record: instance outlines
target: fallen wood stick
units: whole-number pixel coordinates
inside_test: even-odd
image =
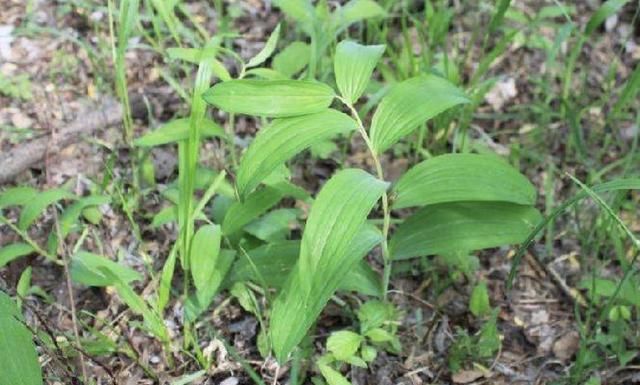
[[[100,105],[72,121],[63,128],[56,132],[55,143],[51,143],[52,139],[51,135],[39,137],[18,145],[4,153],[0,154],[0,184],[10,182],[21,173],[43,160],[49,147],[53,144],[58,148],[64,148],[77,141],[82,137],[90,135],[99,130],[122,123],[123,114],[121,105],[114,98],[105,98]]]

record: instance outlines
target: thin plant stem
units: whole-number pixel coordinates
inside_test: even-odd
[[[388,195],[385,190],[382,195],[383,222],[382,231],[383,238],[382,243],[382,254],[384,267],[383,274],[383,298],[387,297],[389,283],[390,279],[392,264],[391,258],[388,247],[388,237],[391,220]],[[349,109],[358,126],[358,130],[364,141],[371,155],[376,171],[377,177],[384,182],[384,173],[377,153],[373,146],[371,141],[360,117],[353,105],[342,98],[339,98]]]

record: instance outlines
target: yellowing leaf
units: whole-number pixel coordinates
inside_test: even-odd
[[[404,81],[393,86],[389,92],[382,100],[373,117],[371,131],[371,139],[374,149],[379,153],[384,151],[404,137],[412,132],[420,125],[449,108],[469,101],[463,92],[443,78],[433,75],[422,75]]]
[[[335,95],[332,89],[325,84],[311,81],[293,80],[262,80],[243,79],[239,80],[232,80],[217,84],[204,93],[203,97],[209,103],[227,112],[269,117],[288,117],[314,113],[322,111],[329,107]]]

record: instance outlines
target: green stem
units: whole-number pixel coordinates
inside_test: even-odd
[[[17,234],[39,254],[40,254],[56,264],[62,266],[63,262],[59,260],[55,255],[49,253],[40,247],[26,232],[21,230],[7,219],[6,217],[0,215],[0,222],[8,226]]]
[[[392,262],[388,247],[388,237],[391,219],[390,214],[389,201],[387,192],[385,191],[382,196],[383,221],[382,232],[383,237],[382,244],[382,254],[384,267],[383,276],[383,297],[386,298],[388,290],[392,266]],[[356,121],[358,126],[358,130],[364,141],[371,155],[376,171],[377,176],[379,179],[384,181],[384,173],[377,153],[356,110],[352,104],[341,98],[339,98],[349,109],[352,115]]]

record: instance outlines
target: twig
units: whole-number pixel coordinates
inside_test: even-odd
[[[84,136],[90,135],[104,128],[120,124],[123,116],[121,105],[112,98],[106,97],[100,104],[90,109],[90,111],[81,115],[58,131],[55,143],[59,148],[63,148],[77,141]],[[51,141],[50,136],[46,135],[34,139],[28,142],[20,144],[9,150],[0,154],[0,184],[10,182],[21,173],[43,160]],[[138,94],[130,96],[134,117],[144,117],[146,110],[142,99]]]
[[[585,307],[587,306],[587,301],[578,290],[571,288],[553,267],[543,262],[534,247],[530,247],[527,255],[530,257],[530,261],[538,268],[545,272],[545,273],[560,291],[575,304]]]

